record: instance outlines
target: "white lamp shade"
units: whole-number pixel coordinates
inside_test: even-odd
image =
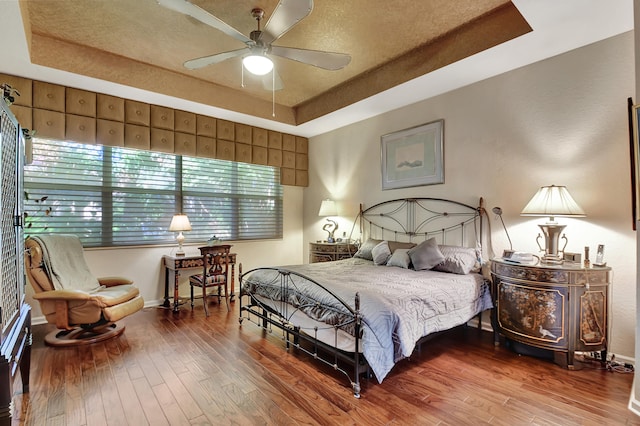
[[[192,229],[190,222],[186,214],[177,214],[173,216],[169,229],[169,231],[177,232],[180,231],[191,231]]]
[[[322,201],[318,215],[322,217],[331,216],[337,216],[337,210],[335,201],[328,199]]]
[[[524,208],[521,213],[522,216],[547,216],[553,218],[554,216],[575,217],[585,217],[586,215],[584,211],[575,201],[569,193],[565,186],[558,186],[553,185],[549,186],[544,186],[540,188],[528,204]]]
[[[273,68],[273,63],[268,57],[261,55],[250,55],[243,58],[243,64],[246,69],[251,73],[255,75],[264,75],[270,72]]]

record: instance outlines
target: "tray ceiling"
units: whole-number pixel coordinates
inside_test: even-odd
[[[531,27],[509,0],[423,0],[369,1],[317,0],[311,14],[273,44],[282,46],[347,53],[352,56],[351,64],[339,71],[328,71],[277,57],[272,57],[285,87],[274,93],[264,89],[261,81],[244,71],[244,88],[240,57],[197,70],[188,70],[182,65],[186,60],[244,47],[242,43],[200,22],[160,6],[153,0],[70,1],[28,0],[20,2],[31,62],[40,65],[155,92],[262,118],[298,125],[322,116],[529,32]],[[278,0],[191,0],[196,4],[247,35],[257,27],[249,11],[256,7],[264,9],[268,20]],[[275,118],[271,113],[275,99]]]

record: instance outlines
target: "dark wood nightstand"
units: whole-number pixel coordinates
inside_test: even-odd
[[[309,262],[311,263],[332,261],[344,259],[352,257],[356,253],[357,248],[354,244],[341,242],[335,243],[327,243],[311,242],[309,248]]]
[[[584,268],[581,264],[566,263],[559,265],[540,264],[536,265],[517,264],[500,259],[493,259],[491,269],[493,284],[492,291],[496,308],[493,321],[494,331],[517,343],[553,352],[554,362],[569,369],[574,369],[574,351],[601,352],[601,358],[606,359],[608,332],[608,288],[610,284],[611,267],[598,267]],[[496,344],[499,337],[496,333]]]

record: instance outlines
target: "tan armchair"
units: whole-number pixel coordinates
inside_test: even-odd
[[[50,235],[31,236],[25,243],[25,257],[26,275],[34,290],[34,299],[38,300],[42,311],[48,322],[59,328],[45,336],[45,343],[54,346],[69,346],[92,343],[104,340],[120,335],[124,330],[123,326],[117,326],[115,322],[142,309],[144,302],[133,282],[125,278],[115,277],[95,278],[87,266],[82,245],[78,237],[74,235]]]

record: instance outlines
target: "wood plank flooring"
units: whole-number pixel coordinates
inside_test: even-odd
[[[201,303],[192,311],[186,304],[178,314],[159,308],[148,308],[124,320],[126,331],[122,336],[107,342],[76,348],[51,348],[44,345],[43,336],[52,329],[48,324],[34,327],[30,394],[14,393],[14,424],[39,425],[299,425],[480,425],[611,425],[640,424],[640,419],[627,409],[633,375],[598,370],[593,365],[578,371],[565,370],[547,361],[515,354],[503,346],[494,347],[491,334],[470,328],[456,330],[424,345],[420,353],[400,362],[382,384],[364,379],[361,399],[354,399],[346,378],[296,350],[288,352],[277,333],[264,333],[256,325],[246,321],[240,326],[238,320],[238,303],[232,303],[232,312],[212,301],[210,306],[211,316],[206,319]]]

